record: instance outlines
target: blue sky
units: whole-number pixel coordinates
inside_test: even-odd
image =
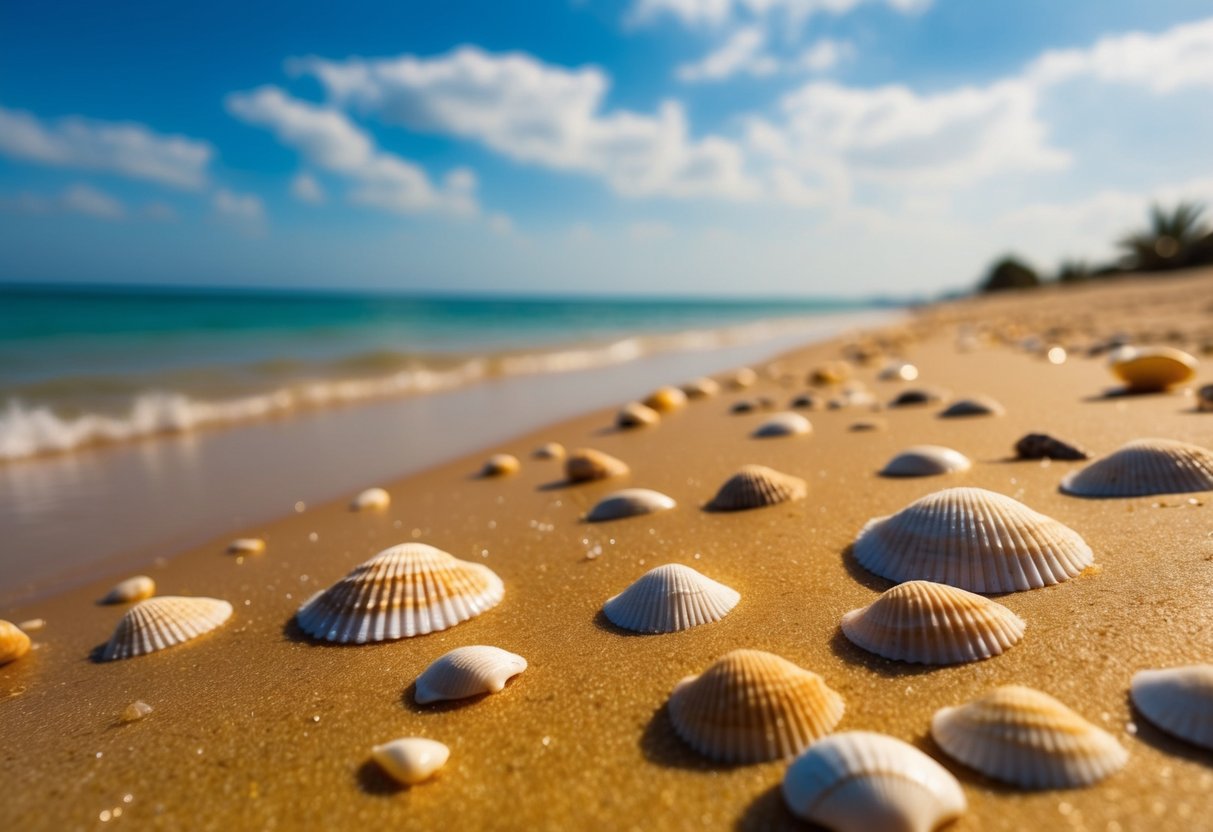
[[[537,0],[533,2],[169,4],[4,4],[0,9],[0,280],[395,288],[403,290],[569,293],[750,294],[927,292],[969,284],[995,254],[1014,249],[1048,270],[1062,257],[1108,258],[1112,240],[1135,225],[1152,199],[1213,198],[1213,11],[1207,2],[892,0]]]

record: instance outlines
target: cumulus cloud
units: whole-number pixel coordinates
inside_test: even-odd
[[[322,204],[326,198],[323,188],[312,174],[306,172],[302,172],[295,176],[290,185],[290,191],[295,198],[301,201],[312,204]]]
[[[854,45],[848,41],[824,38],[817,41],[806,48],[792,62],[792,68],[810,72],[823,72],[833,69],[841,64],[854,58],[855,54]]]
[[[684,82],[722,81],[742,74],[756,77],[765,77],[776,73],[780,70],[779,60],[764,52],[766,38],[764,30],[758,26],[746,26],[735,31],[724,44],[697,62],[681,64],[676,70],[676,77]]]
[[[930,5],[930,0],[635,0],[625,15],[625,24],[637,27],[650,25],[664,19],[673,20],[688,28],[717,27],[739,18],[764,18],[779,14],[794,26],[799,26],[816,14],[845,15],[866,2],[879,2],[898,12],[907,14],[920,12]]]

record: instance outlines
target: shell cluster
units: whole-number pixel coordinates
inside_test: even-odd
[[[630,472],[627,464],[605,453],[592,449],[576,449],[568,454],[565,460],[565,471],[567,479],[571,482],[584,482],[621,476]]]
[[[422,705],[445,700],[456,700],[502,691],[509,679],[525,671],[528,665],[523,657],[496,647],[479,645],[457,648],[447,653],[431,664],[416,680],[414,700]]]
[[[676,507],[676,501],[672,498],[654,490],[642,488],[628,488],[607,495],[592,507],[585,518],[589,522],[600,522],[620,519],[670,510]]]
[[[1128,497],[1213,490],[1213,451],[1197,445],[1166,439],[1140,439],[1128,443],[1118,450],[1065,477],[1062,481],[1061,490],[1066,493],[1084,497]]]
[[[1213,750],[1213,665],[1202,664],[1165,669],[1140,671],[1132,678],[1130,692],[1134,706],[1152,723],[1167,733],[1203,748]]]
[[[639,633],[670,633],[721,620],[737,605],[741,595],[731,588],[711,579],[690,567],[679,564],[668,564],[652,569],[619,594],[609,599],[603,606],[603,614],[616,626]]]
[[[169,648],[190,641],[219,627],[231,617],[233,610],[231,604],[224,600],[202,597],[161,596],[141,601],[128,610],[119,622],[110,640],[101,650],[100,659],[106,661],[130,658]]]
[[[804,498],[807,493],[807,484],[803,479],[760,465],[745,465],[724,483],[706,507],[712,511],[737,511],[765,507]]]
[[[966,471],[971,468],[972,464],[968,457],[956,450],[942,446],[932,445],[919,445],[910,447],[893,457],[879,473],[887,477],[921,477]]]

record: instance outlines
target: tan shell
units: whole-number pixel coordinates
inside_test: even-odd
[[[377,511],[386,509],[390,505],[391,499],[389,493],[382,488],[372,487],[361,492],[351,501],[350,509],[354,511]]]
[[[1159,670],[1145,670],[1134,675],[1131,682],[1131,697],[1134,705],[1149,721],[1167,733],[1204,748],[1213,750],[1213,664],[1200,664]]]
[[[812,426],[808,419],[798,413],[788,412],[782,412],[772,416],[756,428],[752,434],[753,438],[774,438],[806,435],[812,432]]]
[[[391,777],[403,785],[416,785],[430,778],[445,765],[449,758],[450,749],[441,742],[421,737],[410,737],[395,740],[372,748],[372,758]]]
[[[1062,481],[1060,490],[1069,494],[1086,497],[1128,497],[1213,490],[1213,451],[1194,444],[1165,439],[1140,439],[1128,443],[1114,453],[1097,460],[1081,470],[1068,474]]]
[[[484,565],[459,560],[447,553],[426,544],[409,542],[386,549],[358,567],[336,584],[308,600],[297,612],[296,619],[302,630],[315,638],[335,642],[358,644],[411,637],[444,630],[476,616],[497,605],[503,599],[504,587],[499,577]]]
[[[760,651],[742,649],[724,655],[700,675],[685,678],[676,685],[668,701],[670,719],[677,734],[696,751],[721,763],[752,763],[791,757],[828,732],[840,721],[845,707],[842,697],[828,687],[820,676],[775,655]]]
[[[603,606],[604,615],[616,626],[640,633],[670,633],[721,620],[737,605],[741,595],[731,588],[709,578],[690,567],[679,564],[667,564],[652,569],[619,594],[609,599]]]
[[[980,416],[997,416],[1005,414],[1005,408],[997,401],[987,396],[978,396],[959,400],[951,404],[938,415],[942,418],[958,418]]]
[[[520,461],[514,455],[503,453],[491,455],[485,462],[480,473],[482,477],[488,478],[512,475],[518,472],[521,467]]]
[[[227,550],[228,554],[243,555],[258,555],[263,554],[266,550],[267,546],[264,540],[257,538],[238,538],[229,543]]]
[[[853,371],[849,363],[845,361],[833,361],[815,368],[808,375],[808,383],[817,386],[825,386],[839,384],[851,378]]]
[[[923,581],[910,581],[889,589],[867,607],[850,611],[841,618],[841,629],[845,636],[857,646],[888,659],[921,664],[956,664],[984,659],[1001,654],[1021,640],[1026,626],[1022,619],[1005,607],[982,596],[946,585]]]
[[[565,461],[565,470],[567,479],[572,482],[582,482],[621,476],[630,472],[627,464],[616,458],[594,449],[577,449],[569,453]]]
[[[161,596],[139,602],[129,609],[119,622],[112,637],[102,650],[100,657],[102,661],[125,659],[158,651],[189,641],[213,630],[225,623],[232,616],[232,606],[227,601],[204,597]]]
[[[438,701],[463,699],[488,693],[501,692],[509,679],[525,671],[528,665],[523,657],[492,646],[477,645],[457,648],[445,654],[430,665],[416,681],[414,696],[416,702],[423,705]]]
[[[738,369],[726,377],[725,384],[732,389],[743,389],[753,386],[757,380],[757,373],[749,367]]]
[[[661,415],[657,411],[639,402],[631,402],[624,405],[616,414],[616,425],[621,428],[631,428],[655,425],[661,421]]]
[[[653,392],[642,401],[644,405],[660,413],[669,413],[684,408],[687,403],[687,396],[680,388],[669,386],[664,386]]]
[[[10,622],[0,619],[0,666],[7,664],[20,658],[30,651],[31,644],[28,634]]]
[[[148,576],[138,575],[120,582],[112,588],[102,600],[103,604],[120,604],[143,600],[149,598],[155,594],[156,586],[154,580]]]
[[[720,391],[720,384],[713,379],[708,377],[701,377],[683,385],[681,389],[688,398],[693,399],[704,398],[717,395]]]
[[[878,375],[878,379],[882,381],[913,381],[917,379],[919,375],[919,371],[917,367],[910,363],[898,361],[893,361],[882,368]]]
[[[916,477],[946,474],[966,471],[972,467],[971,461],[963,454],[953,449],[935,445],[919,445],[910,447],[893,457],[880,472],[885,477]]]
[[[751,464],[744,466],[724,483],[706,508],[712,511],[732,511],[759,508],[804,498],[807,493],[807,484],[803,479],[779,472],[764,466]]]
[[[1123,347],[1110,355],[1110,369],[1132,392],[1158,392],[1194,379],[1198,365],[1197,359],[1188,353],[1169,347],[1155,347],[1145,348]]]
[[[550,442],[542,445],[535,449],[532,453],[532,457],[536,459],[559,460],[564,460],[566,453],[564,446],[555,442]]]
[[[602,522],[655,513],[670,510],[677,506],[674,499],[655,490],[640,488],[628,488],[609,494],[596,503],[584,519],[589,522]]]
[[[964,706],[940,708],[932,718],[931,737],[949,756],[995,779],[1028,789],[1069,788],[1093,784],[1123,767],[1129,753],[1109,734],[1087,721],[1053,697],[1028,687],[1011,685],[997,688]]]

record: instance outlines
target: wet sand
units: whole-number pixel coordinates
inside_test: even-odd
[[[224,554],[227,534],[147,571],[165,594],[213,595],[231,600],[237,611],[227,626],[191,644],[126,661],[97,665],[89,654],[107,638],[123,609],[96,605],[109,580],[0,613],[10,620],[46,618],[30,656],[0,669],[0,775],[7,785],[0,827],[17,829],[109,828],[278,829],[309,828],[796,829],[777,792],[786,762],[724,767],[699,758],[674,736],[663,706],[673,683],[738,646],[770,650],[820,674],[848,703],[839,729],[876,729],[910,741],[942,761],[962,781],[970,806],[955,830],[1070,829],[1112,830],[1201,829],[1213,823],[1213,755],[1164,736],[1131,711],[1126,694],[1136,670],[1209,660],[1213,653],[1213,570],[1209,494],[1102,500],[1075,499],[1056,490],[1061,477],[1083,463],[1011,461],[1012,444],[1027,431],[1048,431],[1101,455],[1136,437],[1161,436],[1213,445],[1213,414],[1197,414],[1185,394],[1104,397],[1114,383],[1101,358],[1074,357],[1058,367],[1010,342],[1034,335],[1073,347],[1121,330],[1197,349],[1210,331],[1213,274],[1193,277],[949,305],[927,310],[908,331],[904,355],[921,369],[919,383],[998,398],[1008,411],[997,418],[938,419],[939,407],[811,412],[813,435],[795,439],[749,439],[764,414],[730,415],[733,400],[767,394],[782,404],[804,389],[807,370],[840,355],[841,341],[799,350],[779,362],[795,381],[762,380],[751,390],[696,402],[652,429],[614,432],[608,409],[497,445],[523,459],[523,471],[508,479],[478,480],[479,454],[388,485],[393,505],[383,514],[351,514],[344,499],[245,530],[268,539],[266,555],[241,559]],[[904,665],[863,653],[839,635],[838,618],[891,585],[856,566],[847,549],[863,524],[932,491],[962,483],[1010,495],[1076,529],[1093,548],[1099,568],[1060,585],[998,598],[1029,623],[1024,642],[993,660],[943,669]],[[1127,768],[1090,789],[1025,793],[1000,786],[946,759],[926,736],[931,713],[1005,683],[1025,683],[1052,694],[1116,736],[1131,753]],[[506,583],[500,606],[447,632],[370,647],[313,644],[290,623],[299,603],[388,545],[415,538],[493,568]],[[659,637],[626,634],[603,622],[601,604],[651,567],[683,562],[741,591],[739,607],[719,623]],[[489,643],[526,656],[531,667],[496,696],[422,708],[412,704],[412,682],[428,663],[453,647]],[[807,478],[807,500],[748,513],[714,514],[699,510],[729,473],[752,461]],[[451,761],[434,781],[408,790],[395,787],[368,760],[371,745],[408,734],[432,737],[451,746]],[[530,450],[544,441],[598,448],[628,461],[633,473],[621,480],[561,488],[559,463],[529,459]],[[874,473],[899,449],[920,443],[948,444],[974,459],[972,471],[945,477],[889,481]],[[659,489],[680,502],[671,513],[591,525],[578,519],[599,497],[625,485]],[[877,365],[856,371],[883,402],[908,385],[876,380]],[[138,698],[156,709],[142,721],[121,725],[117,714]],[[848,425],[876,415],[888,430],[856,433]],[[987,327],[958,352],[957,332]]]

